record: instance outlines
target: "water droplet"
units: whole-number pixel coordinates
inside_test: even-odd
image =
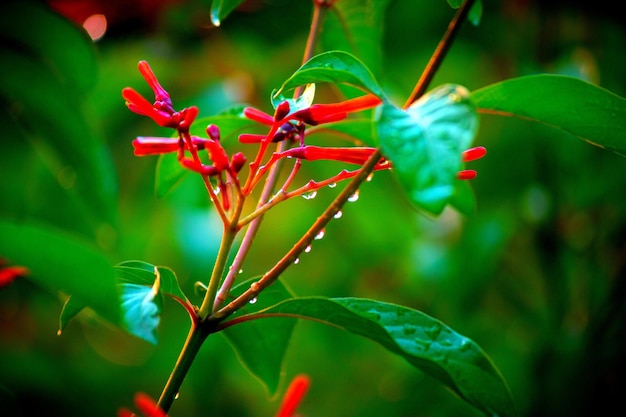
[[[333,217],[336,219],[337,219],[341,218],[343,213],[342,212],[340,209],[339,211],[337,211]]]
[[[249,300],[250,305],[251,304],[255,304],[258,300],[258,298],[257,297],[253,297],[253,298]]]
[[[57,332],[57,334],[59,337],[62,333],[62,331],[60,328]]]
[[[314,239],[317,240],[319,240],[323,238],[325,234],[325,230],[323,229],[321,230],[317,233],[317,234]]]
[[[213,190],[213,192],[216,196],[217,195],[220,193],[220,189],[219,187],[215,187]]]
[[[333,182],[334,183],[329,183],[328,186],[330,188],[335,188],[337,185],[337,183]]]
[[[251,283],[250,288],[250,290],[255,292],[259,291],[259,286],[258,282],[254,281],[256,282]]]
[[[356,202],[359,198],[359,190],[356,191],[350,196],[347,201],[350,202]]]
[[[364,181],[369,182],[373,179],[374,175],[375,174],[371,173],[366,177],[366,180]]]
[[[239,269],[238,273],[240,274],[243,273],[243,269]]]
[[[300,259],[298,258],[296,258],[293,263],[295,264],[293,265],[297,265],[300,261]]]
[[[305,248],[304,252],[307,253],[309,253],[310,252],[312,248],[311,249],[311,245],[309,245]]]
[[[180,395],[180,394],[181,393],[177,392],[174,397],[175,400],[179,399]]]
[[[303,193],[302,196],[305,199],[309,200],[315,198],[317,194],[317,191],[310,191],[312,192]]]

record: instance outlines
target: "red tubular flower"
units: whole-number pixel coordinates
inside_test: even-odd
[[[310,161],[317,160],[333,160],[360,165],[364,164],[367,160],[377,149],[369,147],[321,147],[308,145],[303,147],[292,148],[279,154],[280,157],[293,157]],[[387,161],[382,157],[376,167],[378,168],[389,167]]]
[[[134,397],[134,401],[135,405],[142,413],[146,417],[167,417],[167,415],[157,404],[151,397],[146,394],[141,392],[137,392]],[[118,409],[117,416],[120,417],[137,417],[128,409],[124,407]]]
[[[176,138],[148,137],[137,137],[132,143],[134,150],[134,155],[137,156],[156,155],[179,151],[181,146],[184,146],[184,150],[190,150],[186,143],[180,139]],[[192,136],[192,143],[197,150],[205,149],[208,139]]]
[[[297,375],[291,382],[284,396],[280,408],[274,417],[293,417],[302,399],[308,390],[310,383],[309,377],[305,375]]]
[[[349,113],[361,111],[378,106],[382,101],[379,97],[370,94],[341,102],[332,104],[314,104],[308,108],[297,111],[289,117],[302,121],[310,125],[315,125],[343,120]]]
[[[468,162],[476,160],[481,158],[486,155],[486,148],[482,147],[476,147],[465,150],[462,154],[462,158],[463,162]],[[457,173],[457,178],[461,180],[471,180],[477,177],[477,172],[474,170],[462,170]]]
[[[140,94],[130,87],[127,87],[122,90],[122,95],[126,102],[127,107],[132,111],[138,114],[150,117],[152,119],[160,126],[165,127],[176,128],[178,125],[178,118],[173,118],[172,113],[159,109],[154,106]]]
[[[12,283],[17,277],[28,275],[30,271],[26,267],[20,266],[14,266],[2,267],[0,264],[0,289],[5,287]]]

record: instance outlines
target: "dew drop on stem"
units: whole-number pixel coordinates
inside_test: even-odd
[[[302,196],[303,198],[308,200],[313,199],[317,196],[317,191],[314,190],[314,191],[303,193]]]
[[[337,219],[341,218],[343,214],[341,210],[338,210],[333,217],[336,219]]]
[[[317,233],[317,234],[314,239],[316,240],[320,240],[324,237],[325,233],[325,230],[323,229],[321,230]]]
[[[253,297],[253,298],[249,300],[249,304],[254,304],[258,301],[258,297]]]
[[[335,188],[337,185],[337,183],[333,182],[331,183],[329,183],[328,186],[330,188]]]
[[[299,257],[298,259],[297,257],[293,262],[294,265],[297,265],[300,261]]]
[[[357,190],[349,197],[347,201],[350,202],[356,202],[359,198],[359,190]]]
[[[308,245],[304,250],[305,253],[309,253],[310,252],[312,248],[311,245]]]
[[[174,397],[175,400],[179,399],[180,395],[180,394],[181,393],[177,392]]]

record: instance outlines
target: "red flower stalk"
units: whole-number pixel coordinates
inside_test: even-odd
[[[137,137],[132,143],[134,150],[134,155],[138,156],[155,155],[176,152],[183,146],[185,150],[190,150],[188,145],[181,139],[177,138],[147,137]],[[210,140],[196,136],[191,136],[192,142],[194,146],[197,150],[205,149],[206,143]]]
[[[297,375],[291,382],[284,396],[280,408],[274,417],[291,417],[295,416],[296,410],[307,391],[310,385],[310,380],[308,376],[304,375]]]

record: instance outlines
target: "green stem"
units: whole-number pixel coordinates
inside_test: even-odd
[[[380,150],[376,150],[369,158],[355,176],[319,217],[309,229],[291,249],[258,281],[252,284],[249,289],[234,300],[213,314],[210,318],[219,322],[245,305],[276,280],[301,254],[313,241],[315,238],[334,217],[348,200],[358,189],[361,184],[371,173],[382,156]]]
[[[210,280],[202,303],[197,313],[198,318],[202,321],[213,311],[213,307],[220,282],[222,278],[226,265],[236,234],[236,230],[229,225],[225,225],[221,243]],[[239,219],[234,219],[235,226],[238,220]]]
[[[220,307],[224,303],[249,251],[258,231],[263,218],[263,211],[261,214],[254,218],[250,223],[246,231],[241,244],[229,271],[214,301],[213,310]],[[302,61],[303,64],[312,57],[319,38],[323,21],[327,10],[329,6],[325,5],[321,5],[314,1],[314,7],[312,20]],[[257,205],[257,209],[265,205],[270,198],[276,186],[283,161],[278,161],[270,170],[266,178],[265,184]],[[284,140],[277,147],[277,152],[283,152],[287,145]],[[294,93],[294,98],[297,98],[302,93],[299,87]],[[201,308],[203,314],[205,310]]]
[[[179,355],[178,359],[158,401],[158,406],[167,413],[171,407],[179,392],[181,386],[195,358],[207,336],[211,333],[208,326],[194,322],[191,328],[184,345]]]

